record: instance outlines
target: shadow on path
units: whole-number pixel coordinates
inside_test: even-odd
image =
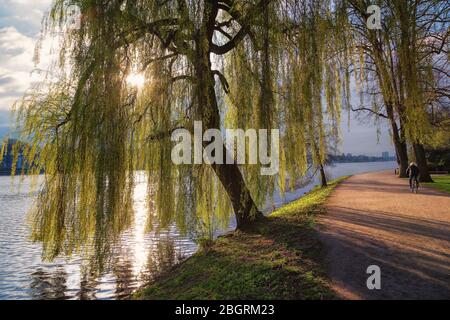
[[[338,188],[327,204],[327,214],[320,216],[317,232],[325,245],[327,254],[325,259],[334,288],[342,298],[353,299],[450,299],[450,196],[424,188],[419,195],[410,194],[406,181],[398,179],[389,172],[358,175],[351,178]],[[382,290],[367,290],[366,282],[369,275],[365,272],[370,265],[378,265],[381,269]]]

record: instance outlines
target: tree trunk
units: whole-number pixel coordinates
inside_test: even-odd
[[[393,108],[390,104],[386,104],[387,114],[391,125],[393,141],[399,165],[399,178],[406,178],[407,176],[406,171],[408,167],[408,162],[407,149],[406,142],[402,138],[399,132],[399,128],[395,119],[394,114]]]
[[[238,229],[244,229],[257,219],[263,216],[262,214],[258,209],[245,182],[242,174],[239,169],[238,165],[235,163],[233,164],[216,164],[212,165],[213,169],[221,182],[228,195],[233,207],[236,218],[237,226]],[[210,129],[220,129],[220,116],[214,89],[214,86],[212,82],[214,75],[210,70],[209,72],[212,80],[207,82],[209,82],[207,91],[209,91],[210,113],[205,118],[206,121],[203,122],[206,126],[205,130]],[[227,154],[227,150],[224,145],[223,155]]]
[[[397,143],[398,143],[398,148],[399,168],[400,168],[399,175],[400,178],[404,178],[408,177],[406,171],[409,165],[408,160],[407,146],[405,141],[401,138],[397,138],[400,139]]]
[[[213,165],[213,169],[221,182],[229,197],[234,210],[238,229],[244,229],[256,220],[262,217],[262,213],[259,211],[252,198],[249,190],[246,185],[242,175],[237,165],[233,164],[234,165]]]
[[[328,185],[325,173],[324,168],[322,164],[320,164],[321,183],[322,188],[324,188],[328,186]]]
[[[218,107],[215,89],[215,81],[210,58],[210,51],[207,39],[211,42],[212,38],[214,22],[214,18],[217,14],[217,8],[211,10],[205,7],[205,22],[207,25],[204,29],[200,29],[197,35],[195,55],[193,62],[195,68],[197,99],[197,107],[194,117],[198,120],[202,121],[204,130],[213,129],[220,129],[220,112]],[[238,229],[244,229],[257,219],[263,216],[257,207],[246,184],[243,176],[239,169],[238,165],[236,164],[213,164],[212,167],[227,193],[231,202],[235,214]],[[226,148],[224,145],[224,156],[226,153]]]
[[[423,145],[418,143],[414,143],[413,146],[414,153],[418,168],[419,168],[420,172],[420,182],[433,182],[433,181],[429,172],[426,157],[425,151]]]

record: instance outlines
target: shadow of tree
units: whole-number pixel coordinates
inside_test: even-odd
[[[288,300],[299,299],[331,299],[335,298],[324,271],[320,265],[321,251],[322,247],[317,238],[313,236],[315,232],[308,224],[310,220],[307,216],[298,216],[294,218],[265,218],[254,225],[249,230],[232,232],[219,238],[210,251],[199,253],[182,263],[176,266],[167,273],[158,278],[138,294],[137,298],[146,299],[282,299]]]
[[[374,210],[361,212],[350,208],[332,206],[333,214],[323,216],[318,227],[319,238],[330,247],[327,261],[331,275],[335,282],[349,291],[364,299],[450,299],[450,224],[442,221],[420,219],[409,216]],[[376,291],[368,290],[366,284],[367,277],[366,270],[369,265],[377,265],[381,267],[382,273],[382,290]],[[333,266],[329,265],[333,260]]]

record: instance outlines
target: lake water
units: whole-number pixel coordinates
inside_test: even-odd
[[[25,218],[36,194],[30,192],[31,182],[26,178],[19,189],[11,186],[11,177],[0,177],[0,299],[117,299],[126,298],[136,289],[155,275],[182,259],[192,255],[198,247],[187,237],[180,235],[174,227],[164,232],[145,233],[146,214],[145,199],[146,186],[144,182],[138,183],[135,192],[135,222],[133,227],[124,234],[116,250],[117,254],[112,258],[111,265],[100,277],[90,276],[85,270],[85,262],[82,257],[60,258],[51,263],[41,261],[41,245],[29,242],[29,228]],[[330,179],[360,173],[393,169],[398,165],[394,162],[381,162],[377,163],[363,163],[337,164],[326,169]],[[277,207],[297,199],[317,184],[317,180],[291,193],[287,193],[283,199],[275,195],[272,206]]]

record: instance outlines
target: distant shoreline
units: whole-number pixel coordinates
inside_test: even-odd
[[[381,160],[379,161],[334,161],[326,165],[327,166],[332,166],[335,164],[349,164],[356,163],[354,164],[373,163],[380,163],[395,162],[395,160]],[[11,170],[9,169],[0,169],[0,177],[5,176],[11,176]],[[22,175],[21,169],[18,169],[16,174],[15,175],[15,176],[19,176]],[[28,175],[28,173],[26,171],[24,175]]]
[[[331,165],[339,163],[339,164],[348,163],[381,163],[392,162],[396,162],[396,160],[376,160],[374,161],[334,161],[330,163]]]
[[[0,177],[11,176],[11,170],[9,169],[4,169],[0,170]],[[21,169],[19,169],[14,176],[21,176],[22,174],[22,172]],[[22,175],[26,175],[27,177],[29,175],[28,172],[26,172]]]

